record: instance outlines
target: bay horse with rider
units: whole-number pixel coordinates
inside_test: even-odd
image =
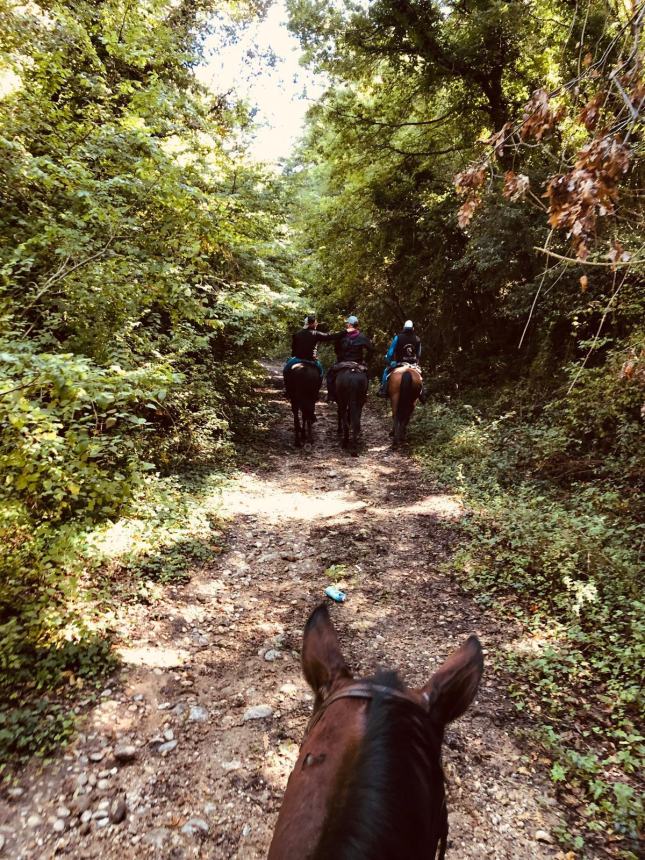
[[[374,352],[374,348],[369,338],[360,331],[357,316],[351,315],[345,320],[346,330],[343,336],[338,339],[336,349],[338,361],[327,373],[328,402],[338,402],[338,431],[342,436],[342,444],[344,448],[351,447],[353,456],[357,456],[358,438],[361,431],[362,410],[367,397],[369,381],[368,363]]]
[[[404,324],[402,331],[394,337],[386,355],[387,364],[383,373],[379,395],[390,399],[392,413],[393,425],[391,433],[394,446],[405,441],[406,430],[417,401],[425,402],[425,393],[423,389],[423,380],[419,363],[421,352],[421,341],[414,331],[414,323],[408,319]]]
[[[312,424],[316,421],[315,409],[324,373],[323,367],[317,356],[319,342],[338,340],[345,332],[330,334],[317,330],[318,323],[315,314],[309,314],[305,319],[303,328],[297,331],[292,337],[291,356],[284,366],[283,373],[286,394],[291,404],[294,420],[295,445],[300,448],[304,442],[310,444],[313,440]]]

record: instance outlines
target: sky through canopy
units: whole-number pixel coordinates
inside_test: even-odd
[[[222,37],[218,34],[209,39],[206,46],[207,63],[197,72],[200,80],[218,94],[229,92],[256,107],[256,132],[250,151],[254,159],[274,164],[289,156],[302,130],[305,115],[308,108],[324,89],[324,82],[299,64],[301,51],[297,38],[287,30],[287,12],[284,0],[278,0],[270,8],[265,18],[248,26],[235,43],[220,47]]]

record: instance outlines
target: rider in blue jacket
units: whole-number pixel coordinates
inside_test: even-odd
[[[387,397],[387,382],[390,372],[401,363],[418,364],[421,356],[421,341],[414,331],[414,324],[412,320],[407,320],[404,324],[403,329],[399,334],[395,335],[386,354],[386,366],[383,372],[381,383],[378,394],[381,397]],[[423,404],[426,400],[426,395],[423,386],[419,398]]]

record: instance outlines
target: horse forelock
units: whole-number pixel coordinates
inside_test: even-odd
[[[446,828],[444,780],[440,762],[441,735],[439,731],[421,710],[404,702],[388,699],[387,695],[376,693],[369,706],[365,735],[351,767],[344,768],[339,772],[314,860],[332,857],[336,860],[407,860],[420,857],[434,857]],[[395,673],[380,673],[369,681],[396,690],[406,689]]]

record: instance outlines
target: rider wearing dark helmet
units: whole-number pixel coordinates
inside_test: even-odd
[[[322,377],[324,373],[323,367],[317,356],[318,344],[322,341],[330,341],[337,340],[345,333],[325,333],[317,330],[318,322],[315,314],[311,313],[306,316],[303,328],[294,333],[292,338],[291,355],[284,367],[284,373],[294,364],[301,360],[313,363],[317,366]]]
[[[358,318],[354,315],[350,315],[345,322],[345,332],[338,340],[336,346],[337,364],[330,368],[327,375],[328,402],[335,402],[335,379],[339,368],[339,364],[345,362],[354,362],[364,366],[374,353],[374,348],[369,338],[360,331]]]

